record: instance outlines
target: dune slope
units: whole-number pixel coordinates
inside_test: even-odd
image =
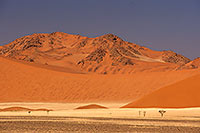
[[[43,66],[39,66],[35,64],[29,63],[29,64],[11,60],[4,58],[0,57],[0,102],[97,102],[101,101],[110,102],[127,102],[132,101],[145,95],[157,89],[176,82],[196,74],[198,72],[195,70],[180,71],[164,72],[154,72],[136,73],[132,75],[121,74],[109,75],[89,74],[75,73],[69,69],[65,71],[60,71],[60,69],[49,67],[45,65]]]
[[[165,108],[177,108],[196,107],[200,107],[200,95],[199,97],[200,91],[200,75],[196,75],[196,76],[191,77],[168,86],[160,89],[146,96],[145,96],[137,101],[131,103],[123,107],[126,108],[147,108],[151,107]]]
[[[33,109],[22,107],[10,107],[6,108],[0,109],[0,112],[13,111],[54,111],[50,109],[41,109],[43,108],[39,109]]]
[[[89,105],[81,106],[75,109],[106,109],[108,108],[100,105],[95,104],[91,104]]]

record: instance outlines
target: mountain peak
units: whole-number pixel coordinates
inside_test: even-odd
[[[105,38],[105,39],[113,41],[122,40],[121,38],[111,33],[106,34],[99,37],[104,38]]]
[[[72,66],[76,67],[85,71],[101,73],[130,73],[140,71],[154,71],[171,70],[176,68],[189,62],[189,59],[172,51],[155,51],[132,43],[124,41],[116,35],[112,34],[106,34],[102,36],[94,38],[90,38],[77,35],[73,35],[61,32],[54,32],[49,34],[45,33],[34,34],[20,38],[0,48],[0,55],[11,58],[42,64],[47,64],[61,67]]]
[[[54,32],[50,33],[50,35],[58,36],[62,36],[65,35],[63,36],[70,35],[68,33],[60,32]]]

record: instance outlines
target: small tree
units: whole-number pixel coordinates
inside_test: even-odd
[[[141,115],[141,111],[139,111],[139,117]]]
[[[47,114],[49,114],[50,110],[47,110]]]
[[[146,111],[143,111],[144,118],[146,115]]]
[[[165,113],[167,112],[164,110],[160,110],[158,111],[161,115],[162,118],[164,116],[164,112]]]

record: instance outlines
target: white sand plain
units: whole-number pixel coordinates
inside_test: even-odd
[[[32,111],[30,114],[26,111],[18,111],[0,112],[0,126],[5,127],[2,131],[11,132],[9,131],[26,132],[33,132],[37,130],[46,132],[47,131],[60,131],[64,130],[63,133],[67,130],[74,132],[74,131],[83,132],[87,131],[91,132],[100,132],[104,129],[106,133],[107,131],[113,132],[136,131],[143,132],[141,131],[148,132],[162,132],[162,131],[166,132],[171,131],[176,132],[180,131],[189,132],[195,132],[200,131],[200,108],[169,109],[149,108],[132,109],[124,108],[119,108],[127,103],[95,103],[97,104],[105,106],[110,109],[74,109],[80,106],[91,104],[92,103],[0,103],[0,109],[11,107],[24,107],[33,109],[44,108],[48,109],[52,109],[55,111],[46,112],[48,111]],[[37,125],[32,126],[35,128],[28,128],[22,123],[19,122],[25,122],[27,124],[32,123]],[[42,125],[36,123],[41,122],[45,123],[49,122],[45,125],[49,128],[44,130]],[[162,118],[158,110],[165,110],[166,112]],[[53,127],[48,125],[52,122],[59,125],[51,129]],[[68,127],[65,125],[70,123],[74,123]],[[105,129],[100,126],[108,125]],[[61,122],[61,124],[65,123],[63,126],[58,124]],[[75,126],[76,127],[71,129],[71,126]],[[3,123],[8,123],[7,125],[3,125]],[[144,118],[144,110],[146,114]],[[61,126],[61,128],[58,127]]]
[[[127,103],[94,103],[97,104],[102,105],[109,108],[110,109],[79,109],[81,110],[74,109],[80,106],[92,104],[93,103],[0,103],[0,109],[6,108],[9,107],[24,107],[34,109],[43,108],[50,109],[54,110],[48,113],[48,115],[46,111],[32,111],[30,114],[25,111],[16,111],[4,112],[0,112],[0,116],[16,116],[21,115],[28,116],[32,115],[33,116],[55,116],[86,117],[107,117],[122,118],[161,118],[161,114],[157,111],[161,110],[165,110],[167,112],[163,115],[165,119],[200,119],[200,108],[191,108],[171,109],[150,108],[119,108],[122,106],[126,104]],[[144,111],[146,111],[146,113],[145,117],[144,116]]]

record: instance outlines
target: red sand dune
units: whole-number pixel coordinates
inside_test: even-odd
[[[91,104],[89,105],[81,106],[75,109],[107,109],[109,108],[99,105],[95,104]]]
[[[196,76],[191,77],[168,86],[160,89],[142,98],[123,107],[124,108],[155,108],[153,107],[160,108],[177,108],[196,107],[200,107],[200,75],[196,75]]]
[[[75,73],[69,69],[65,71],[61,71],[57,68],[52,68],[44,65],[42,66],[30,63],[29,64],[11,60],[4,58],[0,57],[0,102],[79,102],[127,102],[132,101],[152,92],[157,89],[176,82],[199,73],[198,69],[191,70],[187,70],[164,72],[139,72],[132,75],[120,74],[109,75],[93,74],[83,74]]]
[[[9,108],[0,109],[0,112],[11,111],[52,111],[54,110],[48,109],[31,109],[23,107],[7,107]]]

